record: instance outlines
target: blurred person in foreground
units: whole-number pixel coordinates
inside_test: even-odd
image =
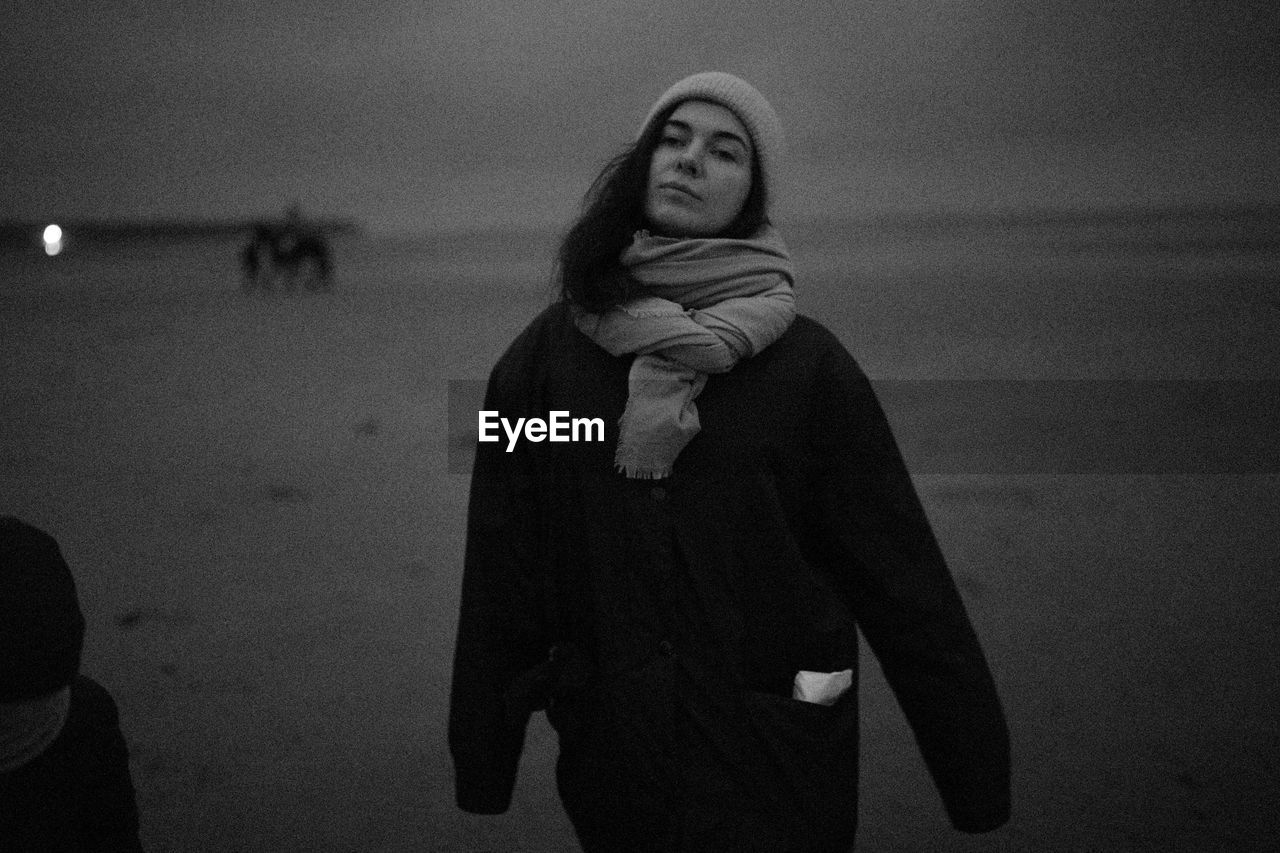
[[[85,626],[73,578],[56,541],[46,533],[12,516],[0,516],[0,849],[6,853],[56,853],[86,851],[141,852],[135,793],[129,770],[127,750],[114,701],[102,686],[79,672]]]
[[[600,174],[559,251],[562,296],[523,331],[491,371],[484,407],[512,424],[561,412],[607,424],[604,441],[503,440],[478,444],[472,483],[449,728],[458,805],[471,813],[501,813],[510,805],[529,713],[545,707],[559,738],[557,791],[586,851],[848,851],[856,839],[858,763],[858,628],[876,655],[914,732],[954,827],[973,834],[999,828],[1011,813],[1007,725],[986,660],[879,404],[865,375],[831,331],[795,311],[795,271],[785,244],[766,216],[778,183],[782,138],[779,117],[756,89],[733,75],[710,71],[677,82],[651,107],[635,141]]]

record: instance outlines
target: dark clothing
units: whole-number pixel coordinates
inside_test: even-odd
[[[474,467],[450,720],[458,803],[469,812],[500,812],[508,808],[524,736],[525,716],[509,712],[509,686],[545,658],[552,643],[572,641],[593,663],[587,687],[557,697],[548,713],[562,744],[556,777],[563,802],[586,850],[848,850],[854,839],[857,786],[857,631],[860,627],[897,695],[956,828],[981,832],[1003,825],[1009,814],[1009,745],[1006,723],[982,652],[869,382],[837,339],[816,322],[801,316],[776,343],[722,375],[713,375],[696,401],[703,429],[679,455],[668,480],[628,480],[612,465],[632,357],[612,357],[576,330],[565,305],[543,311],[493,368],[484,406],[510,421],[566,410],[574,418],[602,418],[607,429],[603,443],[508,443],[479,443]],[[790,699],[795,672],[854,669],[854,687],[831,707]]]
[[[0,850],[15,853],[66,853],[85,851],[128,853],[141,850],[135,792],[129,772],[127,747],[120,729],[117,708],[109,693],[93,680],[79,675],[72,683],[69,716],[60,734],[42,754],[16,770],[0,775]]]

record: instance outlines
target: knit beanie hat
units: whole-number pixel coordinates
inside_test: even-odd
[[[724,106],[734,113],[748,132],[758,157],[761,177],[768,193],[776,188],[779,167],[784,153],[784,142],[780,120],[768,101],[749,83],[729,73],[712,71],[694,74],[677,82],[658,98],[642,122],[637,138],[643,135],[656,116],[666,108],[687,100],[704,100]]]
[[[16,702],[50,693],[70,683],[79,671],[85,624],[79,605],[73,578],[56,541],[46,533],[14,517],[0,515],[0,702]]]

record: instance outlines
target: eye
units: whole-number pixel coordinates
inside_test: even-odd
[[[730,163],[739,163],[741,159],[739,152],[731,148],[719,148],[714,150],[714,154],[717,158]]]

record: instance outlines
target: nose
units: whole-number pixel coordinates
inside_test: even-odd
[[[698,177],[700,170],[700,161],[692,149],[686,149],[679,157],[676,162],[677,170],[692,177]]]

